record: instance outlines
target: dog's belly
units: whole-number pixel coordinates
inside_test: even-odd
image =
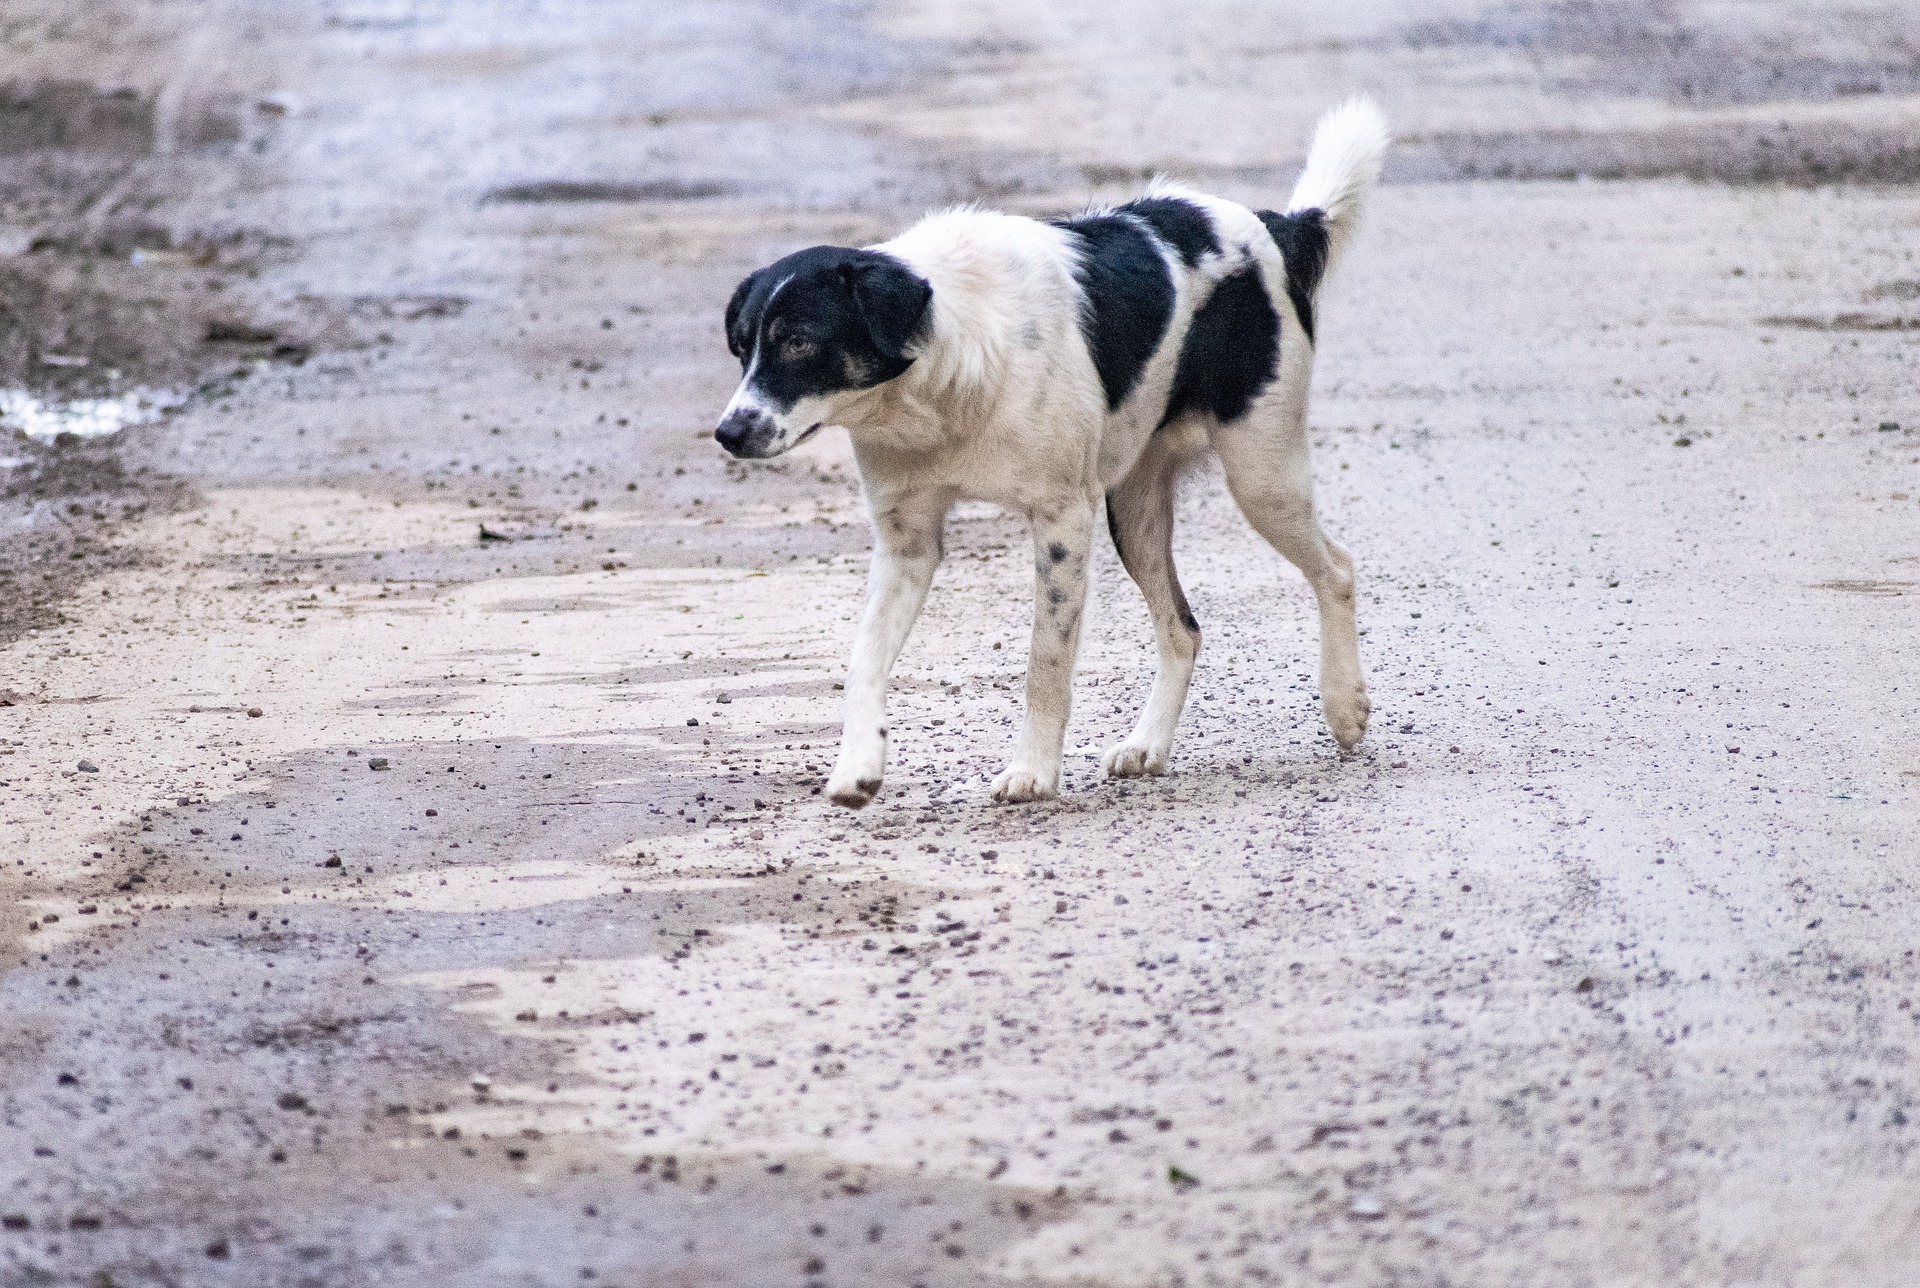
[[[1172,421],[1161,422],[1162,410],[1152,417],[1108,416],[1097,461],[1101,491],[1110,491],[1128,476],[1150,444],[1181,462],[1189,461],[1203,454],[1208,449],[1208,434],[1200,418],[1193,416],[1177,416]]]
[[[1121,482],[1131,471],[1156,431],[1151,424],[1143,425],[1137,417],[1109,416],[1104,427],[1097,467],[1102,491],[1110,490]]]

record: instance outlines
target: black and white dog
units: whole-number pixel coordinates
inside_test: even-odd
[[[1161,181],[1129,204],[1049,222],[968,208],[929,216],[895,239],[867,250],[820,246],[793,253],[743,280],[726,309],[726,338],[745,373],[714,434],[735,457],[772,458],[831,424],[849,430],[871,511],[876,542],[865,609],[850,663],[842,746],[827,789],[832,801],[857,809],[879,792],[887,750],[885,686],[941,559],[943,518],[959,498],[985,499],[1027,514],[1033,527],[1037,584],[1024,729],[1010,765],[994,781],[996,800],[1023,801],[1056,797],[1091,551],[1102,503],[1117,552],[1149,603],[1160,661],[1149,702],[1130,735],[1103,755],[1104,771],[1117,778],[1164,773],[1198,653],[1199,628],[1178,582],[1171,553],[1175,479],[1209,449],[1220,456],[1230,490],[1252,527],[1304,573],[1319,603],[1323,715],[1343,750],[1361,740],[1371,710],[1358,660],[1352,559],[1317,523],[1305,423],[1319,283],[1350,237],[1388,141],[1374,105],[1356,98],[1322,118],[1286,213],[1257,210]]]

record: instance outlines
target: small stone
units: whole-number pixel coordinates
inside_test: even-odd
[[[262,709],[258,707],[251,707],[247,709],[246,714],[249,718],[257,718],[262,717],[264,713]]]
[[[723,692],[716,695],[715,702],[721,704],[730,704],[733,700],[729,694]]]
[[[1350,1204],[1349,1210],[1352,1215],[1365,1219],[1376,1219],[1384,1216],[1386,1209],[1383,1201],[1377,1193],[1369,1191],[1355,1196]]]
[[[438,813],[437,809],[428,809],[424,812],[426,817],[437,817]]]
[[[368,760],[368,766],[369,770],[378,771],[383,771],[391,769],[388,759],[384,757],[373,757]]]
[[[470,1084],[476,1093],[483,1096],[489,1093],[493,1085],[491,1079],[487,1076],[476,1074],[470,1079]]]
[[[686,723],[688,727],[698,727],[699,723],[698,719],[691,717],[687,719]]]
[[[228,1241],[224,1238],[218,1238],[205,1245],[204,1252],[206,1256],[213,1259],[227,1259],[230,1255],[230,1247]]]
[[[309,1105],[308,1101],[300,1094],[292,1092],[281,1093],[276,1102],[279,1108],[288,1111],[298,1111],[307,1109]]]
[[[88,760],[83,759],[78,762],[76,767],[79,772],[96,773],[100,772],[97,766]]]

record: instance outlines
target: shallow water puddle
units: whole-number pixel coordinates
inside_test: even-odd
[[[109,435],[129,426],[150,423],[184,404],[184,394],[140,388],[118,397],[91,398],[46,402],[20,389],[0,389],[0,429],[17,430],[38,441],[49,442],[66,432],[84,439]]]

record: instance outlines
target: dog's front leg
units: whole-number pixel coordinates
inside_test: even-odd
[[[941,556],[942,528],[946,506],[927,497],[876,507],[873,517],[875,546],[863,616],[852,653],[846,685],[845,720],[839,756],[827,786],[828,797],[836,803],[857,810],[871,801],[881,788],[887,748],[886,689],[889,674],[922,607]]]
[[[1087,594],[1089,557],[1098,501],[1079,498],[1057,513],[1036,512],[1033,517],[1036,564],[1036,603],[1026,687],[1027,711],[1020,742],[1011,764],[994,780],[994,799],[1010,803],[1052,798],[1058,796],[1063,742],[1071,705],[1071,684]]]

